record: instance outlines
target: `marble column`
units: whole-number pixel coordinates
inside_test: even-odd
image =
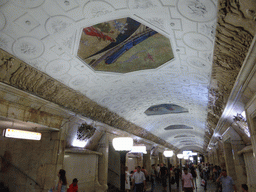
[[[159,163],[159,156],[155,156],[155,161],[156,167]]]
[[[143,165],[143,154],[142,153],[138,153],[137,160],[137,165],[142,167]]]
[[[232,149],[232,145],[231,145],[230,141],[226,141],[228,142],[224,142],[224,151],[226,166],[227,174],[232,177],[235,182],[236,182],[237,178],[235,169],[235,165],[233,157]]]
[[[105,133],[102,137],[98,145],[98,150],[96,151],[103,153],[101,154],[103,155],[99,156],[98,163],[98,182],[96,182],[96,186],[95,187],[99,192],[103,192],[107,191],[108,187],[107,183],[108,179],[108,164],[109,146],[109,142],[108,135]]]
[[[238,154],[238,151],[242,150],[245,146],[242,140],[231,140],[232,151],[233,155],[234,164],[237,177],[236,184],[237,188],[238,188],[242,185],[240,184],[246,183],[247,179],[246,171],[245,166],[245,164],[243,156]]]
[[[159,154],[159,164],[164,163],[163,160],[163,153],[161,152],[157,153]]]
[[[150,152],[152,151],[148,150],[147,149],[147,154],[143,154],[143,164],[144,168],[149,172],[147,173],[151,173],[151,153]]]

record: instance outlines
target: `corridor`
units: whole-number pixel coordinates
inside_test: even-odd
[[[0,187],[12,192],[47,192],[61,182],[64,192],[77,178],[79,192],[90,192],[125,191],[125,177],[134,172],[138,166],[154,177],[162,169],[162,176],[166,174],[161,165],[180,167],[183,166],[208,164],[214,174],[219,170],[225,170],[233,179],[237,189],[246,184],[251,192],[256,192],[256,42],[256,0],[0,0]],[[215,183],[209,180],[207,192],[216,192]],[[195,192],[204,191],[199,176]],[[181,182],[179,188],[172,184],[172,192],[181,192]],[[162,192],[162,186],[157,182],[157,191]],[[150,182],[147,187],[150,192]]]

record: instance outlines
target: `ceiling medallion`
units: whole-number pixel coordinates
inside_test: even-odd
[[[91,125],[89,125],[85,123],[83,123],[79,128],[78,126],[77,135],[77,139],[81,141],[87,140],[92,137],[96,130],[96,128],[95,128]]]
[[[178,9],[181,15],[190,20],[198,22],[206,22],[212,20],[216,17],[216,7],[212,1],[210,0],[179,0],[177,4]]]
[[[12,49],[13,47],[13,51],[17,57],[18,56],[21,59],[27,59],[29,60],[34,59],[40,57],[44,52],[44,48],[45,50],[44,44],[39,40],[33,37],[22,37],[15,41],[14,43]]]

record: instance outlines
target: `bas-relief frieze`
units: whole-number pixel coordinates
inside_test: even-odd
[[[29,92],[35,95],[52,102],[72,111],[79,113],[94,120],[96,120],[119,129],[123,130],[135,135],[152,141],[161,145],[165,146],[169,148],[175,149],[173,146],[162,139],[135,125],[118,116],[117,114],[111,112],[92,101],[82,94],[71,89],[47,75],[28,65],[9,54],[0,49],[0,81],[4,83],[15,87],[24,91]]]
[[[211,122],[213,117],[212,113],[217,115],[217,120],[219,119],[223,111],[237,76],[245,58],[256,30],[255,11],[256,13],[256,2],[250,1],[249,0],[243,1],[232,1],[222,0],[219,1],[218,20],[216,30],[216,37],[214,53],[212,72],[212,80],[210,86],[208,113],[207,121]],[[205,138],[206,143],[208,143],[210,139]],[[218,121],[214,120],[215,128]],[[208,134],[206,131],[206,135]]]

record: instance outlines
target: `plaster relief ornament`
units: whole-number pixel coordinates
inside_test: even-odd
[[[183,15],[186,18],[193,21],[200,22],[204,22],[209,21],[215,18],[216,16],[216,7],[212,1],[210,0],[179,0],[177,4],[178,10],[182,16]]]
[[[59,76],[64,74],[68,72],[70,68],[70,66],[69,62],[61,59],[57,60],[55,60],[50,62],[46,67],[46,73],[54,77],[55,76]]]
[[[215,37],[215,28],[216,28],[215,24],[207,24],[203,23],[205,24],[199,24],[199,32],[211,38],[212,39],[216,38]]]
[[[134,9],[144,9],[151,8],[155,6],[157,6],[150,0],[130,0],[129,3],[130,6],[128,6]]]
[[[86,123],[82,124],[79,128],[78,126],[77,135],[77,139],[81,141],[87,140],[91,138],[95,132],[96,131],[96,127],[95,129],[92,125],[88,125]]]
[[[0,48],[8,52],[12,52],[12,45],[14,41],[12,38],[5,34],[0,32]]]
[[[90,2],[85,5],[84,9],[83,13],[84,11],[85,18],[91,18],[100,17],[110,13],[114,11],[114,8],[109,4],[101,1],[100,5],[98,2],[98,1],[96,2]]]
[[[75,0],[65,0],[59,1],[61,0],[56,0],[56,1],[63,10],[66,11],[66,12],[78,7],[79,6]]]
[[[199,74],[195,73],[191,73],[190,76],[191,77],[193,78],[191,79],[198,83],[204,84],[208,84],[208,78],[205,77]]]
[[[45,0],[11,0],[15,5],[23,8],[33,8],[38,7],[43,4]]]
[[[5,26],[6,22],[5,15],[4,17],[3,13],[0,12],[0,32]]]
[[[164,25],[164,20],[162,18],[154,17],[153,18],[149,18],[148,20],[151,24],[163,29],[165,28]]]
[[[31,60],[39,57],[44,53],[44,44],[39,40],[33,37],[22,37],[15,41],[12,48],[15,55],[21,59]]]
[[[186,45],[191,48],[200,51],[207,51],[212,49],[213,44],[211,40],[207,37],[201,34],[196,33],[192,32],[188,33],[187,33],[183,36],[183,40]]]
[[[75,22],[71,19],[65,16],[55,16],[50,18],[46,21],[46,25],[45,26],[48,33],[52,34],[64,32],[67,28],[71,27],[74,23]]]
[[[188,57],[187,59],[187,63],[192,66],[195,67],[203,69],[209,69],[210,67],[210,63],[205,60],[198,57]]]
[[[80,76],[76,76],[71,79],[69,83],[70,87],[75,88],[73,89],[79,88],[83,88],[87,84],[89,80],[88,76],[82,75],[78,75]]]

